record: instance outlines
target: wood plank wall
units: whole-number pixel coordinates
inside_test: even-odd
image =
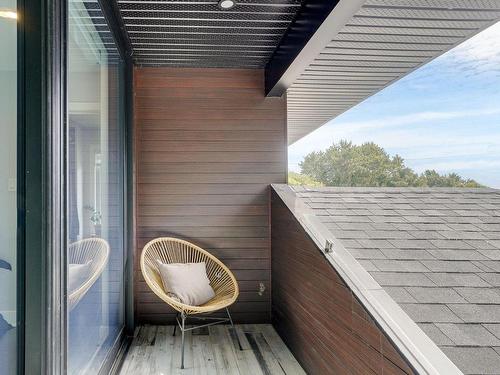
[[[412,369],[347,286],[275,192],[272,192],[272,304],[273,324],[282,338],[306,371],[311,374],[414,374]]]
[[[244,322],[264,322],[270,319],[270,214],[269,183],[286,182],[286,101],[280,98],[264,98],[263,70],[219,69],[136,68],[134,77],[135,99],[137,234],[135,277],[135,309],[137,323],[164,323],[172,320],[173,312],[149,290],[143,279],[138,266],[140,252],[147,241],[160,236],[174,236],[189,240],[208,250],[228,265],[240,282],[241,296],[232,309],[235,319]],[[268,288],[262,296],[257,293],[260,281]]]

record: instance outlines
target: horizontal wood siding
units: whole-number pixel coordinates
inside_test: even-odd
[[[265,322],[270,320],[270,213],[269,184],[286,181],[286,106],[284,98],[264,98],[263,72],[259,70],[148,68],[135,68],[135,95],[137,218],[137,240],[135,278],[135,295],[136,317],[138,323],[164,323],[172,320],[173,312],[150,291],[142,277],[137,260],[143,247],[149,240],[161,236],[174,236],[189,240],[208,250],[228,265],[240,282],[241,296],[232,310],[237,321],[246,322]],[[262,296],[257,293],[260,281],[268,288]]]
[[[273,324],[282,338],[306,371],[310,374],[413,374],[412,369],[375,322],[307,234],[275,192],[272,192],[272,304]]]

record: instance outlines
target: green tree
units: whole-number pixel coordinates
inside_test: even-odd
[[[309,153],[300,164],[302,174],[310,177],[314,180],[327,186],[374,186],[397,187],[421,186],[466,187],[482,187],[475,180],[465,179],[454,173],[446,175],[441,175],[433,170],[427,170],[420,175],[405,165],[403,158],[397,155],[391,157],[383,148],[372,142],[365,143],[361,145],[355,145],[351,142],[343,140],[322,151]]]
[[[441,187],[468,187],[475,188],[484,186],[471,179],[465,179],[455,173],[451,173],[446,175],[441,175],[434,170],[425,170],[419,177],[418,182],[418,186]]]
[[[323,184],[315,180],[309,176],[295,172],[290,171],[288,174],[288,184],[291,185],[301,185],[315,187],[319,187],[324,186]]]

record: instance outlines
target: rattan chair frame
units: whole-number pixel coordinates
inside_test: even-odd
[[[181,368],[184,368],[184,340],[185,332],[193,329],[228,322],[234,325],[228,307],[235,302],[239,295],[239,287],[236,279],[230,270],[217,258],[197,245],[184,240],[171,237],[161,237],[148,242],[143,248],[140,259],[141,272],[148,286],[161,300],[169,305],[178,312],[176,319],[182,334]],[[214,290],[216,296],[204,304],[199,306],[187,305],[169,296],[164,289],[161,277],[158,268],[158,261],[162,263],[190,263],[205,262],[210,285]],[[189,317],[205,320],[210,320],[210,323],[186,328],[186,319]],[[228,318],[197,317],[198,315],[212,313],[223,309],[227,312]]]

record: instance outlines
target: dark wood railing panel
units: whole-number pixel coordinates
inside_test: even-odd
[[[272,210],[271,214],[272,240],[272,320],[276,329],[306,371],[312,374],[414,374],[413,370],[361,304],[276,193],[272,191]]]
[[[213,253],[232,269],[240,283],[241,295],[233,310],[236,320],[244,322],[268,322],[270,318],[270,213],[269,184],[286,182],[286,103],[284,98],[264,98],[263,70],[152,68],[135,68],[134,87],[136,150],[137,232],[136,259],[147,241],[160,236],[173,236],[189,240]],[[136,262],[135,273],[135,298],[136,318],[139,323],[161,324],[172,320],[172,311],[153,294],[146,285]],[[265,283],[267,289],[262,296],[258,294],[259,282]]]

